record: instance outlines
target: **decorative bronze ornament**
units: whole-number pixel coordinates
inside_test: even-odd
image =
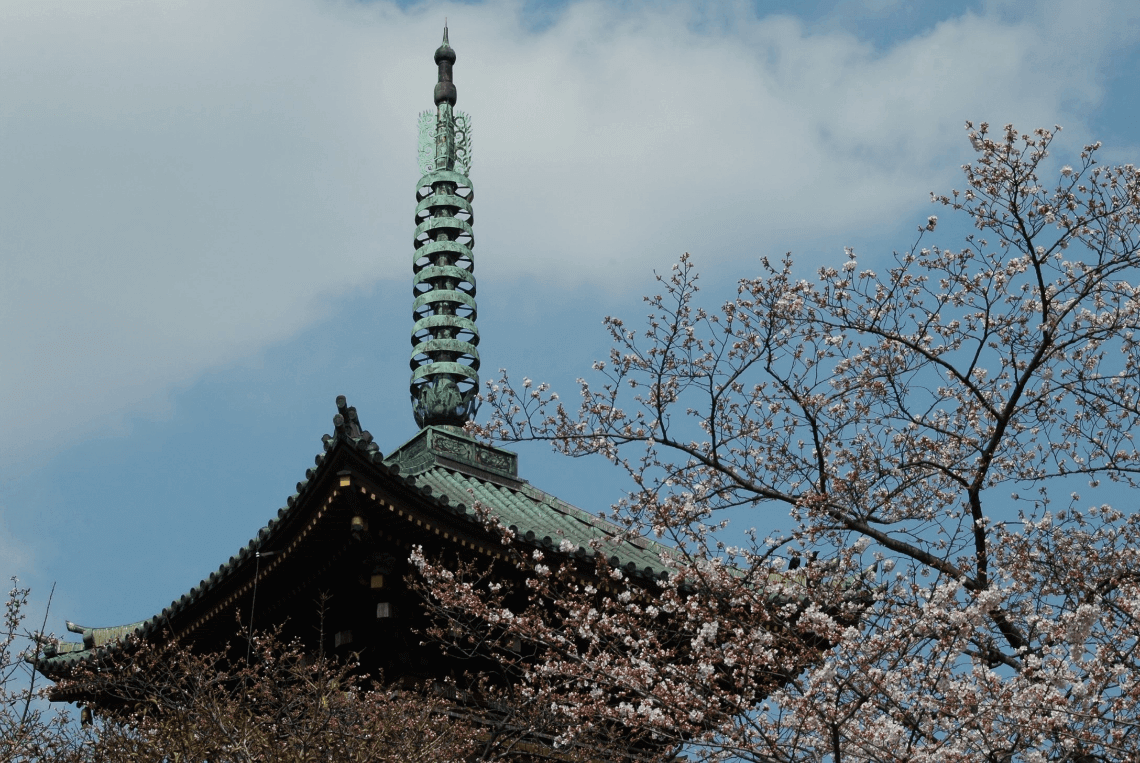
[[[437,112],[423,112],[419,120],[419,163],[422,176],[418,183],[413,265],[413,316],[410,393],[415,420],[421,428],[434,425],[461,427],[473,418],[478,406],[479,335],[476,325],[473,220],[473,185],[467,176],[471,163],[470,116],[452,109],[458,96],[451,74],[456,57],[448,41],[448,31],[445,24],[442,46],[434,53],[439,75],[434,95]]]

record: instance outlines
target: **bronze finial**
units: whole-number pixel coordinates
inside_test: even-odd
[[[410,393],[414,415],[419,426],[461,427],[473,418],[478,406],[479,333],[476,326],[472,186],[469,176],[471,158],[470,117],[453,109],[457,95],[452,79],[456,54],[449,44],[446,22],[441,46],[434,52],[439,78],[434,93],[437,111],[421,113],[419,151],[422,176],[418,184],[413,263],[413,319]]]

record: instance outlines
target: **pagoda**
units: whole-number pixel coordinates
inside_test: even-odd
[[[34,666],[51,680],[67,677],[76,667],[95,666],[137,640],[155,643],[175,642],[199,651],[219,651],[256,631],[279,626],[283,637],[298,640],[314,652],[358,658],[363,669],[388,681],[428,681],[468,670],[420,640],[428,623],[420,593],[406,584],[412,548],[493,567],[506,557],[500,539],[472,510],[476,501],[514,531],[520,545],[553,554],[566,539],[586,558],[603,552],[630,577],[647,581],[662,574],[664,546],[639,538],[612,545],[622,529],[535,488],[519,476],[517,454],[476,441],[463,431],[478,409],[479,332],[476,323],[470,117],[454,108],[458,97],[452,71],[456,60],[445,26],[442,44],[434,54],[439,76],[434,93],[435,110],[420,114],[413,264],[410,398],[419,433],[386,456],[343,396],[337,397],[332,433],[321,437],[323,446],[287,501],[233,556],[158,613],[124,626],[94,627],[68,622],[66,628],[80,639],[48,645]],[[51,699],[99,704],[79,688],[67,691],[56,688]]]

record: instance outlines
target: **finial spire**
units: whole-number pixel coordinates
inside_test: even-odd
[[[421,173],[417,195],[413,290],[414,300],[410,391],[414,415],[419,426],[462,427],[476,413],[479,363],[473,250],[473,187],[467,174],[470,170],[470,117],[453,109],[457,94],[453,79],[454,51],[449,45],[446,21],[441,45],[434,53],[439,75],[434,94],[437,111],[420,114],[419,156]]]
[[[438,107],[443,103],[447,103],[452,106],[456,104],[457,92],[453,80],[452,68],[456,60],[456,54],[449,44],[448,37],[448,30],[445,22],[442,44],[436,51],[434,59],[438,67],[438,83],[435,88],[434,97],[435,103]]]

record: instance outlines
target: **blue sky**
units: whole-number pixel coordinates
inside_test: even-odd
[[[908,245],[929,213],[928,193],[960,185],[958,166],[969,158],[964,120],[1063,127],[1062,152],[1101,138],[1108,160],[1135,161],[1140,6],[1127,2],[893,2],[886,0],[794,2],[334,2],[330,0],[204,0],[156,4],[123,0],[7,0],[0,9],[0,571],[18,575],[42,597],[58,582],[50,628],[61,630],[63,617],[94,626],[148,618],[218,567],[282,506],[330,430],[336,395],[346,394],[386,453],[415,433],[407,397],[416,114],[430,107],[442,18],[449,18],[460,106],[474,117],[475,232],[484,379],[498,368],[553,382],[565,398],[606,348],[602,315],[637,319],[657,271],[692,251],[713,305],[730,295],[734,278],[752,275],[757,257],[792,251],[805,272],[855,246],[869,259]],[[625,485],[605,464],[565,461],[538,448],[522,448],[522,471],[531,482],[587,509],[609,506]],[[763,515],[755,524],[779,528],[785,517]]]

